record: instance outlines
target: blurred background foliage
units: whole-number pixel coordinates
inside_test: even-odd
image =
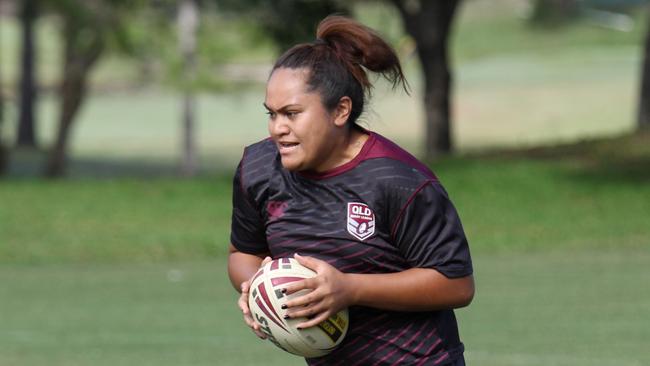
[[[365,118],[372,127],[389,134],[420,156],[433,159],[453,151],[460,152],[499,147],[549,144],[631,131],[644,120],[635,116],[643,104],[638,90],[642,80],[641,64],[646,28],[646,14],[643,1],[500,1],[488,4],[480,1],[468,1],[452,12],[452,31],[434,46],[445,50],[440,73],[425,65],[426,54],[418,59],[417,39],[405,31],[405,15],[397,9],[428,10],[412,6],[418,1],[238,1],[218,0],[196,2],[200,17],[190,76],[184,71],[188,67],[179,49],[177,1],[166,0],[125,2],[95,0],[79,7],[74,1],[27,0],[2,2],[2,46],[0,82],[4,104],[0,138],[6,151],[4,170],[14,175],[47,173],[43,159],[59,150],[57,175],[66,173],[69,149],[74,157],[100,156],[103,160],[128,156],[130,161],[162,156],[165,163],[188,152],[180,148],[182,129],[172,132],[181,121],[181,107],[160,113],[169,103],[180,103],[183,92],[191,91],[197,100],[208,99],[234,107],[233,101],[257,99],[274,58],[291,44],[312,40],[315,26],[324,15],[334,12],[353,15],[385,36],[400,53],[415,91],[413,97],[378,98]],[[242,130],[225,122],[238,119],[237,126],[258,126],[258,115],[230,115],[220,108],[218,112],[211,110],[213,102],[197,102],[194,113],[197,125],[191,148],[203,160],[198,169],[211,170],[233,159],[230,150],[236,132],[240,147]],[[80,69],[78,77],[66,71],[66,29],[79,29],[79,50],[91,37],[96,37],[97,60]],[[21,9],[28,4],[37,4],[33,23],[32,92],[20,82],[25,79],[24,35]],[[109,109],[116,113],[112,130],[105,123],[101,128],[95,114],[106,116],[100,109],[122,98],[125,106]],[[615,96],[606,112],[594,113],[606,93],[588,94],[596,88],[610,88]],[[151,124],[159,127],[150,140],[169,147],[136,145],[127,142],[152,130]],[[91,48],[84,52],[70,53],[81,64],[92,59]],[[22,144],[19,129],[31,125],[30,143]],[[443,100],[426,100],[429,90],[442,90]],[[490,89],[495,92],[475,101],[473,91]],[[79,92],[65,92],[64,86],[76,80]],[[33,151],[13,151],[12,146],[37,147],[40,154]],[[257,105],[235,103],[250,113]],[[449,69],[450,80],[425,75],[443,75]],[[263,129],[253,129],[260,132],[244,138],[263,136]],[[505,101],[520,98],[514,107]],[[442,139],[429,139],[432,130]],[[148,100],[160,107],[144,107]],[[25,118],[25,108],[35,111]],[[105,138],[97,141],[100,128]],[[549,15],[537,14],[547,7]],[[584,98],[572,102],[570,96]]]

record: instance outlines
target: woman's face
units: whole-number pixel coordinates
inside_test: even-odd
[[[264,106],[268,110],[269,118],[268,126],[270,135],[279,150],[284,168],[294,171],[310,170],[320,172],[336,167],[339,163],[340,158],[337,149],[341,141],[342,134],[346,132],[345,122],[337,111],[331,112],[324,107],[318,92],[307,92],[306,78],[309,74],[306,69],[277,68],[272,74],[267,84]]]

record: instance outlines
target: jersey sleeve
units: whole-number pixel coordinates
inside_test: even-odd
[[[266,239],[264,223],[259,212],[255,209],[256,205],[252,202],[243,186],[242,177],[242,164],[240,163],[236,171],[233,181],[231,232],[231,244],[241,252],[252,254],[258,254],[268,252],[268,247]]]
[[[397,246],[408,262],[414,267],[435,269],[449,278],[457,278],[469,275],[473,272],[468,243],[457,212],[441,185],[433,180],[423,184],[407,201],[393,225],[392,233]]]

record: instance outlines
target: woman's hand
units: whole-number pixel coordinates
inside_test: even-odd
[[[297,254],[293,257],[301,264],[317,273],[315,277],[295,282],[286,286],[286,294],[292,294],[305,289],[311,290],[309,293],[286,302],[287,310],[286,314],[291,318],[308,317],[308,321],[298,324],[297,328],[306,328],[314,326],[324,321],[331,316],[354,303],[354,287],[348,279],[346,274],[342,273],[326,262],[312,257],[304,257]]]
[[[254,319],[248,305],[250,285],[251,280],[250,279],[241,283],[241,294],[238,300],[238,305],[241,310],[242,311],[245,323],[249,326],[258,337],[262,339],[266,339],[266,335],[262,332],[260,324],[256,321]],[[261,263],[260,268],[262,267],[272,260],[270,257],[266,257]]]

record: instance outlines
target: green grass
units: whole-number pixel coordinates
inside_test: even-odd
[[[209,365],[258,364],[260,359],[266,359],[269,349],[241,324],[235,305],[236,293],[228,284],[223,259],[215,262],[181,263],[165,265],[88,265],[4,266],[0,268],[3,285],[0,289],[0,344],[0,365]],[[278,352],[272,365],[281,365],[287,357]]]
[[[153,176],[143,180],[134,179],[38,181],[14,178],[0,182],[0,325],[0,364],[21,366],[42,365],[258,365],[262,360],[269,365],[300,365],[304,361],[277,350],[269,343],[258,340],[243,324],[235,304],[236,294],[226,277],[225,260],[229,220],[230,177],[208,177],[186,180]],[[643,134],[571,145],[452,158],[432,163],[458,208],[471,242],[478,291],[472,306],[458,311],[462,339],[466,343],[468,363],[489,366],[535,366],[540,365],[593,366],[642,366],[650,362],[647,351],[650,294],[645,290],[650,273],[649,176],[650,136]]]
[[[515,4],[511,1],[477,1],[473,3],[466,3],[461,6],[454,28],[452,51],[455,58],[460,62],[497,55],[525,53],[532,56],[545,58],[555,56],[567,50],[582,51],[597,48],[615,48],[641,45],[645,32],[646,15],[641,7],[632,13],[634,25],[629,32],[615,30],[601,26],[588,17],[583,17],[565,26],[547,29],[531,26],[520,7],[523,3]]]
[[[236,295],[227,280],[224,258],[212,261],[125,265],[2,265],[0,269],[3,284],[0,288],[0,364],[20,366],[45,365],[260,365],[303,365],[302,359],[291,356],[256,338],[245,326],[235,305]],[[461,336],[467,348],[467,359],[470,364],[489,366],[529,366],[546,365],[571,366],[639,366],[648,364],[650,358],[645,351],[650,334],[649,293],[642,290],[650,273],[650,252],[646,249],[636,251],[613,251],[591,250],[571,251],[564,254],[478,254],[474,256],[478,291],[472,306],[458,311]]]
[[[431,164],[449,192],[461,215],[474,250],[488,252],[516,252],[579,249],[645,248],[650,245],[650,227],[646,224],[650,213],[650,175],[647,170],[650,159],[650,134],[642,134],[553,148],[453,158]],[[218,256],[225,253],[229,235],[231,177],[227,174],[188,180],[153,176],[142,180],[130,178],[41,181],[14,178],[0,182],[0,263],[108,262],[174,260],[189,260]]]
[[[469,364],[502,366],[529,365],[553,365],[564,366],[587,365],[618,365],[639,366],[649,364],[650,358],[643,345],[650,335],[648,308],[650,297],[643,279],[650,275],[650,251],[647,245],[641,250],[607,250],[565,251],[553,254],[514,254],[475,256],[477,285],[475,301],[466,309],[459,311],[460,331],[468,350],[467,357]]]
[[[553,163],[545,161],[532,163],[524,160],[504,161],[458,161],[448,168],[439,170],[443,181],[450,192],[466,224],[468,233],[476,249],[494,251],[563,250],[570,248],[640,248],[650,246],[650,232],[646,221],[650,214],[650,206],[647,198],[650,194],[649,176],[636,172],[629,174],[613,170],[600,171],[609,168],[603,164],[593,168],[575,167],[575,162]]]
[[[17,180],[0,183],[0,262],[13,263],[124,261],[133,262],[213,257],[225,253],[230,215],[230,177],[200,179],[193,181],[184,181],[179,179],[111,180],[43,181]]]

